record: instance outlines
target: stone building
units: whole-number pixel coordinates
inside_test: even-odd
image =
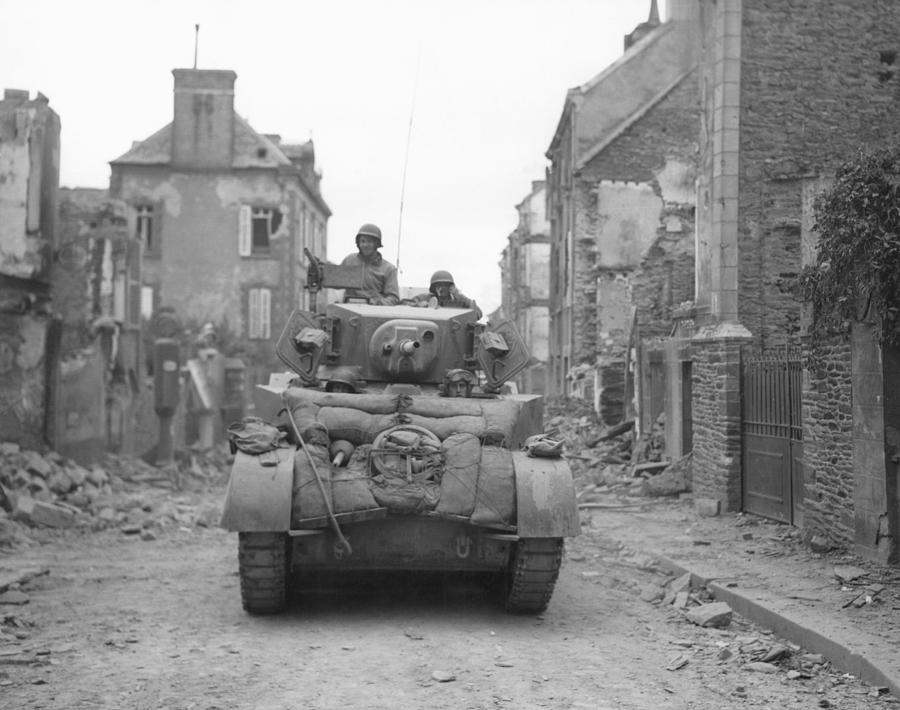
[[[321,258],[326,258],[328,207],[321,194],[313,143],[284,144],[277,135],[257,133],[234,109],[235,72],[225,70],[174,69],[174,120],[111,162],[110,194],[135,209],[135,233],[143,242],[142,311],[145,317],[162,307],[174,307],[182,322],[195,329],[207,322],[215,324],[222,340],[232,343],[232,354],[241,355],[248,364],[248,383],[265,382],[272,367],[280,368],[272,347],[293,308],[308,305],[304,248]]]
[[[551,163],[547,179],[549,220],[551,225],[550,360],[548,393],[591,399],[603,423],[617,423],[638,409],[645,414],[647,428],[664,407],[663,367],[654,376],[649,372],[650,356],[644,357],[644,344],[668,334],[674,309],[682,302],[693,298],[694,189],[699,109],[695,4],[687,0],[671,0],[667,20],[660,23],[656,0],[652,0],[649,18],[625,38],[625,54],[590,81],[568,91],[558,126],[546,154]]]
[[[548,302],[550,281],[549,264],[550,259],[549,224],[546,218],[546,196],[545,181],[533,181],[531,191],[517,206],[518,224],[509,237],[501,257],[501,311],[504,318],[513,321],[528,347],[532,357],[531,364],[514,379],[520,392],[545,394],[548,351],[548,331],[549,321]]]
[[[28,91],[6,89],[0,105],[0,440],[16,442],[26,447],[36,448],[45,443],[50,433],[47,419],[59,343],[59,327],[52,315],[50,275],[57,239],[57,215],[60,147],[60,119],[40,92],[32,100]]]
[[[883,559],[896,558],[900,534],[894,456],[900,416],[891,402],[899,371],[858,324],[851,337],[819,352],[827,364],[801,372],[804,362],[787,348],[802,345],[803,315],[796,285],[805,257],[814,247],[812,200],[840,164],[862,146],[879,146],[899,138],[900,74],[897,69],[900,5],[889,0],[840,1],[836,0],[701,0],[701,73],[700,166],[697,195],[697,290],[693,341],[693,485],[696,500],[707,510],[747,510],[800,525],[806,534]],[[755,393],[752,376],[761,362],[759,373],[781,372],[776,389]],[[766,401],[782,403],[766,409]],[[758,413],[747,409],[760,403]]]
[[[122,202],[109,199],[106,190],[60,188],[58,246],[51,273],[53,308],[58,324],[59,337],[50,411],[51,441],[58,452],[81,461],[96,460],[108,451],[130,454],[141,453],[147,446],[147,437],[138,436],[138,410],[148,406],[148,394],[142,384],[142,326],[140,314],[141,277],[141,244],[133,235],[133,215]]]

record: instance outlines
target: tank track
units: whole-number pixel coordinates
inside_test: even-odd
[[[534,538],[519,540],[512,554],[508,576],[508,590],[506,602],[506,610],[511,613],[539,613],[545,610],[553,593],[561,564],[564,544],[562,538]]]
[[[287,601],[289,558],[289,537],[284,533],[254,532],[239,532],[239,569],[242,603],[244,610],[252,614],[272,614],[284,611]]]

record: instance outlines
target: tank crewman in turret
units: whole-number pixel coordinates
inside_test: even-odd
[[[397,268],[382,257],[378,250],[382,246],[381,229],[375,225],[368,223],[362,225],[357,232],[356,243],[359,251],[344,258],[340,265],[358,267],[362,270],[363,289],[346,289],[344,298],[367,298],[369,303],[376,305],[396,305],[400,301]]]
[[[452,275],[448,271],[438,270],[431,276],[429,292],[416,297],[416,305],[422,307],[429,307],[436,308],[440,307],[463,308],[475,310],[477,320],[482,318],[482,312],[473,299],[467,297],[457,289]]]

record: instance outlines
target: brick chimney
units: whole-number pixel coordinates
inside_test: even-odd
[[[227,168],[232,166],[234,135],[234,85],[236,73],[229,70],[174,69],[174,111],[172,145],[173,167]]]

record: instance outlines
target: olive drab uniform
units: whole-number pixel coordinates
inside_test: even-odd
[[[399,301],[399,290],[397,270],[395,266],[383,258],[378,252],[367,258],[358,253],[351,254],[344,258],[340,265],[356,267],[362,270],[363,290],[348,289],[344,292],[346,298],[367,298],[376,305],[396,305]]]

